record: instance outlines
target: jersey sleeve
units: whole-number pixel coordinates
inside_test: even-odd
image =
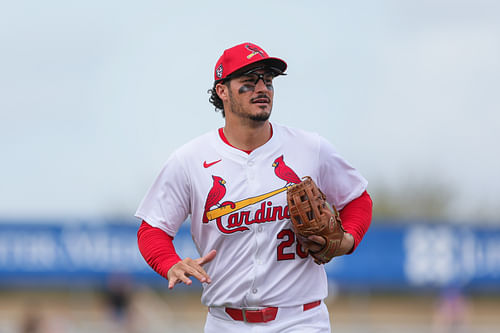
[[[327,196],[327,200],[335,205],[338,210],[340,210],[351,201],[357,198],[366,190],[368,182],[357,170],[346,161],[326,139],[320,137],[319,162],[320,165],[318,185]]]
[[[189,192],[190,188],[189,180],[181,161],[175,152],[167,161],[165,165],[139,205],[135,215],[136,217],[145,221],[152,226],[160,229],[166,232],[170,236],[174,237],[182,223],[186,220],[190,212]]]

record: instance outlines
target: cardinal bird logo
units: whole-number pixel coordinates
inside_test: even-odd
[[[222,234],[232,234],[249,230],[248,226],[255,223],[259,223],[283,221],[290,218],[288,206],[280,202],[274,202],[271,198],[286,191],[291,185],[301,183],[300,179],[297,175],[290,167],[285,164],[283,154],[281,156],[275,159],[273,165],[275,174],[279,178],[285,181],[286,185],[265,193],[257,194],[251,197],[238,198],[234,201],[227,200],[223,201],[223,199],[226,194],[226,181],[222,178],[218,176],[212,175],[213,183],[207,195],[202,218],[202,223],[208,223],[215,220],[215,225]],[[260,206],[255,206],[249,210],[244,210],[244,208],[258,204]],[[231,197],[232,186],[229,186],[229,196]]]
[[[275,171],[276,176],[283,180],[287,182],[285,186],[289,186],[293,184],[297,184],[301,182],[300,178],[297,175],[290,167],[285,164],[284,159],[282,154],[280,157],[276,158],[276,159],[272,165],[275,169],[274,171]]]
[[[212,175],[213,180],[213,184],[207,196],[204,209],[203,220],[204,223],[208,223],[208,219],[206,215],[210,208],[215,205],[219,205],[220,200],[223,198],[226,193],[226,189],[225,185],[226,181],[220,177]]]

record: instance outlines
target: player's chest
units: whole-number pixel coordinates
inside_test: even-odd
[[[217,199],[243,200],[251,197],[272,198],[282,192],[288,187],[299,182],[303,176],[315,176],[317,172],[309,159],[298,156],[292,152],[278,151],[274,153],[240,156],[227,156],[215,154],[209,158],[197,163],[200,167],[190,175],[194,190],[196,197],[209,197]]]
[[[289,164],[285,153],[267,154],[267,156],[251,155],[241,158],[233,159],[222,156],[216,156],[212,164],[201,173],[195,184],[204,184],[196,188],[196,197],[195,204],[203,213],[202,220],[206,223],[213,223],[222,233],[232,233],[248,230],[258,225],[279,223],[289,219],[289,215],[286,200],[286,191],[288,187],[300,181],[301,177],[311,174],[312,170],[308,164],[300,160],[291,158]]]

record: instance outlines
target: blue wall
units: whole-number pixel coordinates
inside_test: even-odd
[[[353,255],[336,258],[326,266],[329,278],[344,288],[365,289],[403,289],[436,288],[457,285],[469,288],[500,292],[500,228],[479,228],[421,224],[417,223],[410,225],[391,225],[378,222],[374,223]],[[164,287],[167,283],[150,269],[142,258],[137,248],[136,237],[137,226],[120,224],[60,224],[54,223],[12,224],[0,223],[0,285],[7,287],[15,285],[28,286],[47,285],[96,285],[104,283],[111,275],[124,274],[138,282],[153,283]],[[186,223],[179,232],[174,242],[181,257],[198,257]]]

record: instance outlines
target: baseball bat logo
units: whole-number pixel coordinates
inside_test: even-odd
[[[265,57],[265,56],[262,50],[256,47],[249,45],[245,45],[245,48],[252,52],[248,55],[247,54],[247,59],[251,59],[254,56],[258,54],[263,58]]]
[[[221,202],[226,194],[226,182],[222,177],[218,176],[212,175],[213,182],[206,199],[202,220],[203,223],[208,223],[215,219],[217,227],[220,231],[226,234],[249,230],[245,225],[256,223],[270,222],[289,218],[288,206],[273,206],[272,202],[266,200],[285,191],[294,184],[300,183],[300,179],[294,171],[290,167],[285,164],[283,154],[275,159],[272,165],[276,176],[286,182],[284,186],[266,193],[236,201],[227,201]],[[258,203],[262,203],[252,216],[251,211],[243,211],[244,208]],[[223,225],[222,220],[223,216],[227,216],[227,225]]]

